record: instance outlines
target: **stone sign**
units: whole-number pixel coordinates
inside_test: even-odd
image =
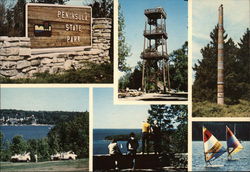
[[[80,47],[90,47],[92,44],[92,11],[91,7],[83,6],[76,6],[57,5],[41,4],[36,4],[28,3],[26,6],[26,37],[30,37],[31,48],[39,49],[40,48]]]

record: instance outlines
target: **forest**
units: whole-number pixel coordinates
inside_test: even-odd
[[[0,131],[0,161],[10,161],[10,157],[16,154],[21,154],[25,152],[31,152],[31,161],[35,161],[35,155],[37,155],[38,161],[46,161],[50,160],[50,156],[57,153],[62,152],[72,151],[76,154],[78,159],[88,158],[89,152],[89,114],[86,110],[86,112],[77,113],[69,118],[56,122],[55,126],[51,129],[46,137],[39,139],[34,139],[24,140],[23,136],[17,135],[13,137],[11,141],[4,141],[4,134]]]
[[[57,111],[30,111],[11,109],[1,109],[0,112],[0,119],[4,119],[2,118],[6,119],[0,123],[0,124],[5,122],[10,118],[14,118],[18,119],[32,116],[33,115],[36,120],[36,124],[43,124],[54,125],[62,121],[66,121],[71,119],[73,117],[82,113],[83,112],[75,112]],[[17,123],[18,124],[31,124],[31,121],[27,121],[27,123],[25,123],[25,121]],[[10,124],[12,123],[7,123]]]
[[[203,58],[194,65],[193,70],[195,73],[195,79],[193,85],[193,116],[249,116],[250,108],[249,110],[250,96],[250,51],[250,31],[248,27],[245,32],[240,39],[240,41],[236,43],[226,33],[224,30],[224,87],[225,105],[224,107],[216,105],[217,93],[217,54],[218,40],[217,42],[218,34],[218,26],[216,26],[210,34],[210,42],[200,50]]]

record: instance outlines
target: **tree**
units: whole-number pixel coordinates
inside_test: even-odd
[[[109,18],[113,19],[113,0],[93,0],[90,2],[83,2],[84,4],[92,7],[92,17],[97,18]]]
[[[120,90],[124,90],[128,87],[129,89],[130,85],[130,79],[129,81],[131,74],[132,73],[128,72],[127,73],[119,78],[119,88]]]
[[[217,61],[218,33],[218,26],[216,26],[210,34],[211,42],[201,49],[201,53],[203,57],[203,59],[198,61],[198,63],[193,67],[194,71],[196,71],[194,84],[193,85],[193,95],[194,101],[203,101],[208,100],[206,101],[216,102],[217,88]],[[233,56],[230,55],[231,51],[230,50],[231,48],[234,52],[235,50],[235,46],[231,39],[227,40],[229,41],[225,41],[224,46],[224,59],[230,60]],[[228,73],[229,72],[225,70],[224,73],[225,78],[225,82],[226,82]],[[233,62],[227,63],[228,62],[224,63],[224,70],[229,66],[226,66],[230,64]],[[224,40],[226,40],[228,35],[224,35]],[[227,86],[225,84],[225,90]]]
[[[123,15],[121,10],[121,6],[119,5],[118,22],[118,67],[119,71],[123,72],[127,72],[130,71],[130,68],[126,62],[126,57],[127,57],[131,56],[130,52],[130,48],[126,42],[126,39],[124,34],[125,24],[125,19]]]
[[[88,112],[85,112],[78,115],[74,116],[72,120],[60,122],[52,128],[48,134],[48,143],[50,147],[50,152],[63,151],[71,151],[75,152],[78,156],[79,158],[88,157],[89,143],[89,131]]]
[[[167,165],[169,165],[176,164],[185,166],[187,162],[181,158],[177,159],[175,157],[175,153],[187,153],[187,143],[188,145],[187,136],[187,113],[188,115],[187,106],[185,105],[173,105],[169,106],[163,105],[151,105],[149,111],[148,109],[150,125],[151,124],[152,125],[154,120],[157,120],[158,124],[161,128],[162,132],[162,143],[163,157],[163,161],[167,162],[166,166]]]
[[[49,148],[48,139],[46,138],[41,138],[43,139],[38,139],[37,142],[37,153],[38,159],[43,161],[44,160],[48,160],[50,159]]]
[[[27,151],[27,144],[23,137],[19,135],[15,136],[14,136],[11,143],[10,148],[12,155],[17,154],[22,154]]]
[[[240,40],[241,41],[237,44],[239,45],[239,49],[237,53],[236,70],[236,72],[235,70],[237,76],[238,90],[237,90],[241,96],[241,98],[246,100],[250,101],[250,60],[250,31],[248,27],[246,31],[244,34]]]
[[[36,161],[35,155],[39,154],[38,153],[38,140],[34,139],[29,139],[27,142],[28,147],[27,150],[29,152],[30,152],[31,161],[34,162]]]
[[[171,64],[170,67],[170,73],[171,87],[177,90],[186,91],[188,90],[188,59],[187,54],[188,44],[187,40],[182,47],[182,48],[175,50],[169,55],[170,57]]]
[[[226,104],[234,104],[239,103],[240,98],[246,99],[250,97],[249,90],[249,78],[250,74],[249,69],[250,69],[249,54],[249,29],[247,32],[242,38],[238,48],[232,39],[230,38],[226,41],[227,35],[224,36],[224,84],[224,92],[225,100]],[[193,99],[195,102],[200,101],[205,101],[216,102],[217,92],[217,64],[218,30],[218,25],[210,34],[212,41],[200,50],[204,59],[198,61],[193,68],[196,73],[195,80],[193,86]]]
[[[4,136],[2,132],[0,130],[0,162],[2,160],[3,148],[3,140]]]
[[[41,3],[54,4],[66,4],[64,3],[70,0],[31,0],[31,3]]]

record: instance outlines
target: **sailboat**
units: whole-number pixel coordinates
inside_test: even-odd
[[[226,127],[226,132],[227,148],[228,156],[228,160],[233,160],[232,157],[232,155],[242,150],[243,148],[243,147],[232,131],[230,129],[227,125]],[[236,160],[235,158],[234,160]]]
[[[226,150],[221,143],[217,140],[215,136],[212,135],[210,131],[203,126],[203,136],[204,152],[204,156],[206,164],[206,167],[220,167],[224,165],[212,165],[211,162],[218,158],[226,152]]]

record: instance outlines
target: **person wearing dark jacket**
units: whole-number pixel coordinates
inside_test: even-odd
[[[137,149],[139,146],[139,144],[135,137],[135,135],[132,131],[132,133],[130,133],[129,138],[127,144],[128,155],[130,155],[135,156],[137,151]]]
[[[154,151],[156,155],[157,153],[160,154],[161,152],[161,130],[159,125],[158,125],[156,120],[155,120],[151,130],[152,130],[152,134],[154,145]]]
[[[133,160],[132,161],[132,169],[136,168],[135,167],[136,155],[137,149],[139,146],[139,144],[136,138],[135,139],[135,135],[132,131],[132,133],[130,133],[129,138],[127,143],[127,147],[128,155],[131,155]]]

